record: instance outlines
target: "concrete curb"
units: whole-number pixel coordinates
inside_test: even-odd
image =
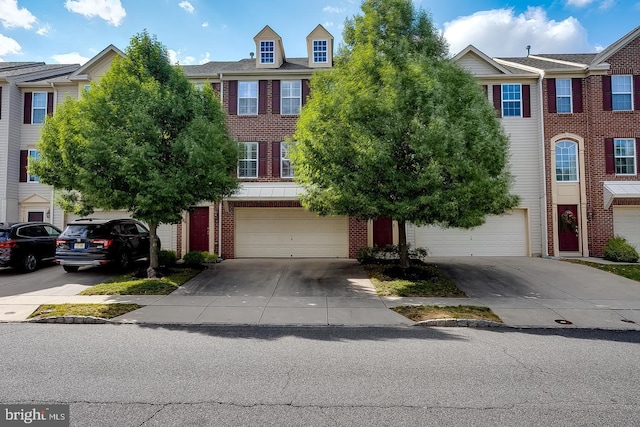
[[[413,326],[438,327],[509,327],[509,326],[499,322],[483,320],[473,319],[461,319],[444,318],[440,319],[433,319],[422,321],[416,322]]]

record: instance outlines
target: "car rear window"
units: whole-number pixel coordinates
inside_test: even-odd
[[[108,236],[108,228],[103,225],[94,224],[86,225],[79,224],[77,225],[68,225],[63,234],[65,236],[69,236],[87,238],[95,238],[104,237]]]
[[[0,240],[7,240],[10,236],[10,230],[8,229],[0,229]]]

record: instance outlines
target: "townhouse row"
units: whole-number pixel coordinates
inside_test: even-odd
[[[598,54],[535,55],[513,58],[491,58],[470,45],[452,59],[475,76],[485,92],[510,140],[510,168],[515,179],[512,192],[520,196],[520,205],[505,215],[489,217],[484,225],[471,230],[443,229],[436,226],[418,227],[409,225],[406,236],[413,246],[426,247],[433,256],[600,256],[609,237],[620,234],[640,249],[640,182],[638,175],[640,140],[640,26]],[[286,58],[282,38],[267,26],[254,37],[256,52],[243,60],[183,66],[185,74],[196,85],[211,85],[221,98],[229,130],[242,147],[237,169],[240,191],[218,204],[204,203],[184,213],[182,224],[161,225],[159,232],[164,247],[182,254],[195,249],[215,253],[225,257],[354,257],[361,247],[397,243],[397,227],[389,217],[367,222],[345,217],[320,217],[304,209],[297,200],[303,189],[294,182],[295,169],[289,158],[290,147],[286,141],[294,133],[298,115],[309,94],[308,82],[313,73],[328,69],[333,65],[334,39],[320,24],[306,38],[307,58]],[[84,65],[55,65],[33,62],[0,62],[0,222],[43,220],[62,226],[74,218],[54,206],[55,191],[27,173],[28,160],[38,157],[36,145],[44,118],[67,96],[77,97],[110,68],[113,58],[124,53],[110,45]],[[127,212],[95,212],[95,217],[125,217]]]

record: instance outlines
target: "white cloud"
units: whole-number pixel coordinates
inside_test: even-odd
[[[52,58],[56,63],[63,64],[78,64],[82,65],[87,62],[91,58],[83,57],[80,53],[76,52],[69,52],[71,53],[53,55]]]
[[[567,4],[571,6],[583,7],[588,5],[594,2],[596,0],[567,0]]]
[[[335,7],[327,6],[323,8],[323,12],[332,13],[343,13],[347,10],[345,8],[341,8]]]
[[[19,8],[16,0],[0,0],[0,20],[5,28],[19,27],[26,29],[30,29],[37,20],[35,16],[26,8]]]
[[[113,26],[119,26],[126,15],[126,11],[122,6],[120,0],[66,0],[65,6],[69,11],[80,14],[89,18],[97,16],[103,19]]]
[[[455,54],[471,44],[490,56],[526,56],[526,45],[531,45],[531,53],[579,53],[594,52],[594,47],[588,45],[586,31],[577,19],[570,17],[562,21],[549,20],[544,9],[537,7],[531,7],[526,12],[515,16],[513,9],[499,9],[477,12],[471,15],[458,18],[444,24],[444,36],[449,44],[451,53]]]
[[[181,57],[182,52],[173,50],[168,48],[167,52],[169,57],[169,62],[174,65],[178,64],[181,65],[193,65],[196,59],[192,56],[185,56]]]
[[[209,24],[208,22],[204,22],[200,25],[204,28],[206,28],[210,25]]]
[[[182,1],[177,5],[189,13],[194,13],[195,9],[192,4],[188,1]]]
[[[22,49],[18,42],[13,39],[0,34],[0,57],[9,54],[22,54]]]
[[[199,64],[203,64],[208,62],[211,61],[210,57],[210,53],[208,52],[204,53],[206,54],[201,55],[201,57],[199,61]]]
[[[598,9],[605,10],[613,6],[616,2],[616,0],[567,0],[567,6],[574,6],[579,8],[588,6],[593,3],[600,3]]]
[[[48,35],[50,30],[51,30],[51,26],[50,24],[46,24],[38,29],[36,32],[39,35],[43,36],[47,36]]]
[[[334,23],[330,21],[328,21],[323,24],[323,25],[325,28],[329,28],[334,26]]]

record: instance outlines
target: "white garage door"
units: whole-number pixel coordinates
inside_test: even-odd
[[[235,251],[236,257],[269,257],[273,258],[286,257],[348,257],[348,217],[320,217],[301,208],[235,208]]]
[[[614,234],[624,238],[637,249],[640,250],[640,208],[635,207],[633,208],[614,207],[613,211],[614,225]]]
[[[488,217],[484,225],[476,228],[467,230],[461,229],[443,229],[436,226],[414,227],[414,239],[411,243],[415,247],[423,247],[428,249],[430,256],[529,256],[526,222],[526,210],[515,210],[510,213],[499,216]]]

